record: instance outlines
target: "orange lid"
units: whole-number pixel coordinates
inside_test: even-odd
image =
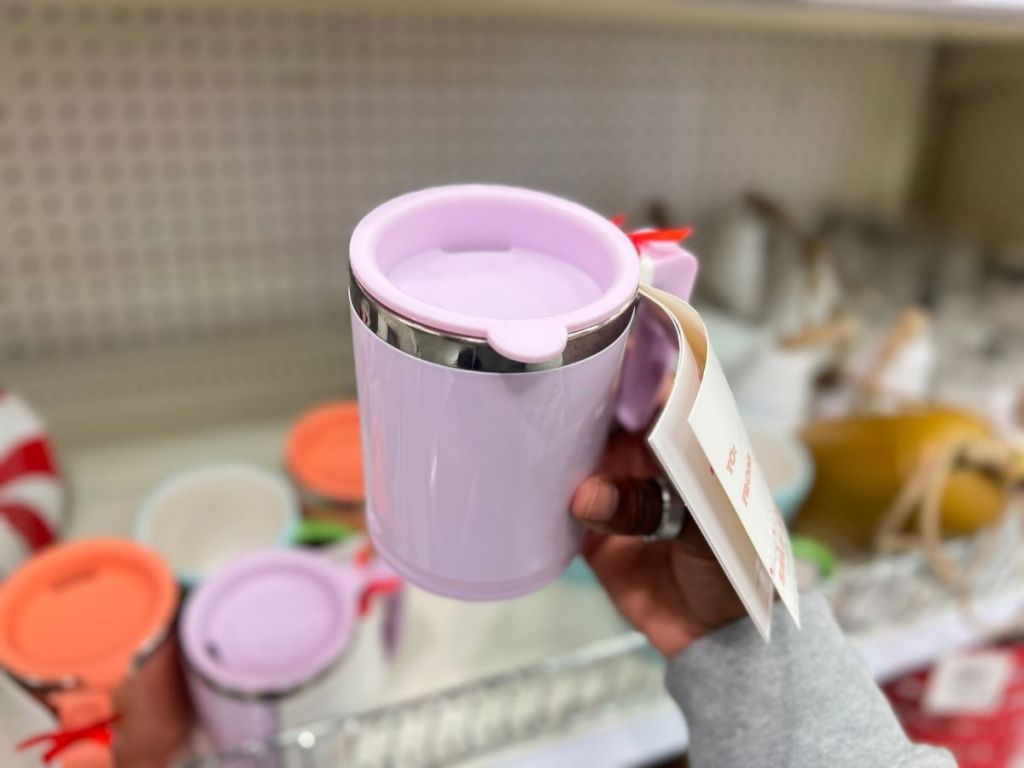
[[[107,690],[114,689],[128,672],[135,656],[148,650],[163,637],[172,619],[177,599],[177,588],[169,568],[154,552],[127,540],[96,539],[51,548],[29,561],[0,586],[0,665],[29,683],[51,683],[70,678],[86,686]]]
[[[286,448],[286,465],[289,473],[302,490],[310,491],[330,501],[358,504],[364,501],[364,490],[359,418],[357,402],[345,401],[316,408],[303,414],[294,425],[288,437]]]

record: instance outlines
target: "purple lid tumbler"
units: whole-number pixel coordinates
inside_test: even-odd
[[[332,691],[319,683],[341,664],[355,629],[361,581],[356,575],[305,551],[268,550],[248,554],[217,570],[190,595],[183,611],[180,630],[189,686],[203,728],[216,750],[229,750],[250,742],[268,740],[282,728],[337,713]],[[265,761],[268,766],[281,764],[276,758]]]
[[[534,590],[555,579],[578,552],[582,532],[567,511],[574,488],[596,467],[616,408],[624,352],[636,306],[640,264],[636,248],[618,226],[579,204],[537,191],[498,186],[464,185],[416,191],[383,204],[358,223],[351,241],[350,297],[366,482],[368,529],[381,556],[411,583],[442,595],[471,600],[511,598]],[[655,248],[655,283],[662,272],[687,296],[697,268],[694,258],[677,246]],[[632,378],[635,382],[665,373],[667,355],[654,349],[659,364]],[[635,401],[622,410],[635,421],[651,407]],[[650,400],[651,386],[630,386]]]

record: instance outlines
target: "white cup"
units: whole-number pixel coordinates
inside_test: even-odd
[[[203,466],[182,471],[167,479],[144,501],[136,521],[135,537],[137,541],[155,550],[165,558],[183,586],[192,587],[219,566],[245,553],[270,547],[288,545],[299,519],[299,504],[295,492],[282,477],[257,467],[240,463],[224,463]]]

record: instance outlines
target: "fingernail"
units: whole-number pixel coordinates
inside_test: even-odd
[[[588,521],[597,522],[607,522],[613,515],[618,503],[618,488],[608,481],[592,482],[592,488],[583,506],[582,517]]]

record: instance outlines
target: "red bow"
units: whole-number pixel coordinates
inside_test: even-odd
[[[678,243],[683,241],[691,235],[692,229],[688,227],[669,229],[655,229],[625,232],[639,254],[642,245],[651,242],[669,242]],[[619,227],[624,228],[625,214],[618,214],[610,220]]]
[[[382,577],[370,581],[363,589],[359,597],[358,615],[362,617],[368,615],[373,599],[378,596],[385,596],[394,594],[400,590],[402,586],[401,580],[396,577]]]
[[[15,748],[20,751],[35,745],[52,741],[47,751],[42,756],[43,763],[49,763],[64,750],[77,742],[84,740],[91,740],[108,747],[113,739],[113,727],[120,719],[121,715],[115,715],[104,720],[82,727],[62,730],[39,734],[28,738],[18,743]]]

